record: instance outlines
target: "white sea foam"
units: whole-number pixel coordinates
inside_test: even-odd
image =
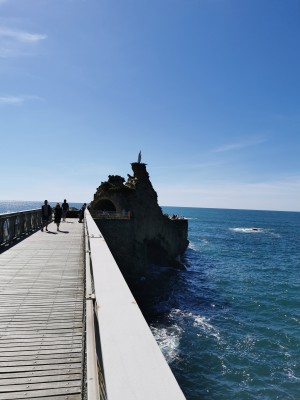
[[[170,363],[175,360],[178,356],[180,339],[183,331],[183,329],[176,324],[166,327],[151,327],[151,331],[157,342],[167,362]]]
[[[194,241],[195,242],[190,242],[189,245],[189,249],[196,251],[198,251],[200,247],[206,246],[210,244],[208,239],[206,238],[202,238],[196,242]]]
[[[176,314],[178,319],[178,315],[184,319],[188,319],[192,321],[192,325],[199,328],[202,334],[203,333],[204,333],[209,336],[215,337],[218,341],[222,339],[219,332],[214,326],[209,323],[210,319],[204,316],[203,316],[189,312],[186,312],[178,309],[174,309],[171,314],[175,317],[175,313]]]
[[[201,241],[201,243],[205,244],[209,244],[209,240],[207,238],[203,238]]]
[[[300,378],[296,376],[294,371],[290,368],[286,368],[288,369],[285,369],[285,371],[287,374],[289,380],[295,381],[299,382],[300,380]]]
[[[173,309],[170,314],[171,318],[177,321],[177,322],[167,327],[163,326],[164,327],[157,326],[155,327],[151,326],[151,331],[157,342],[168,363],[172,362],[178,357],[180,341],[184,330],[181,326],[186,326],[189,320],[191,324],[195,327],[199,328],[200,332],[199,335],[206,334],[204,335],[215,337],[219,342],[221,339],[219,331],[215,328],[209,323],[210,319],[204,316],[187,312],[177,309]],[[181,322],[180,323],[180,319],[183,319],[187,321]]]
[[[215,337],[218,341],[221,340],[220,332],[209,323],[210,319],[207,318],[202,316],[194,316],[194,326],[200,327],[203,332],[211,336]]]
[[[262,228],[254,227],[247,228],[243,227],[239,227],[235,228],[230,228],[228,229],[235,232],[248,233],[261,233],[266,231]]]
[[[198,251],[198,248],[196,244],[197,243],[190,242],[189,244],[189,248],[196,251],[197,249]]]

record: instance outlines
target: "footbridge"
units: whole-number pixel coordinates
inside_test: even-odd
[[[60,226],[60,232],[52,222],[46,231],[40,231],[40,209],[25,212],[0,215],[0,400],[21,399],[77,400],[81,399],[96,400],[181,400],[185,398],[161,352],[100,231],[87,209],[83,225],[70,218]]]

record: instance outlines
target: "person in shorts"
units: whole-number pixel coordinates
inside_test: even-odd
[[[63,222],[65,222],[67,213],[69,210],[69,205],[66,200],[67,199],[64,199],[64,203],[63,201],[61,208],[62,208],[62,214]]]

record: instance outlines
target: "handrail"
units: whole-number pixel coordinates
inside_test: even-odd
[[[102,369],[99,370],[99,367],[101,358],[101,354],[98,355],[96,349],[97,348],[96,344],[95,325],[94,321],[96,317],[95,312],[95,295],[92,286],[92,266],[90,245],[88,227],[85,219],[84,221],[85,225],[85,256],[86,278],[86,358],[87,366],[86,370],[87,376],[87,400],[106,400],[105,384],[101,386],[101,391],[100,393],[99,374],[100,372],[102,376],[102,381],[104,381]]]
[[[94,343],[100,384],[100,400],[184,400],[185,398],[177,382],[159,348],[150,330],[112,255],[103,237],[89,211],[85,210],[86,234],[88,238],[89,246],[87,253],[90,259],[91,272],[94,303],[95,323]],[[94,400],[99,398],[93,398],[88,392],[88,400]],[[95,364],[90,357],[87,363]],[[101,386],[104,390],[101,394]]]
[[[33,210],[28,210],[10,213],[0,214],[0,246],[5,245],[22,236],[30,233],[37,230],[41,225],[41,209],[35,209]]]
[[[98,219],[131,219],[131,211],[122,211],[120,212],[116,211],[112,211],[94,210],[90,210],[90,213],[93,218]]]

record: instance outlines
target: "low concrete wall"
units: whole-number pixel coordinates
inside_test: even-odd
[[[90,256],[92,265],[96,302],[96,312],[98,320],[102,362],[107,396],[107,400],[181,400],[186,399],[159,348],[137,304],[124,279],[105,241],[96,224],[87,210],[86,212],[86,221],[90,247]]]

